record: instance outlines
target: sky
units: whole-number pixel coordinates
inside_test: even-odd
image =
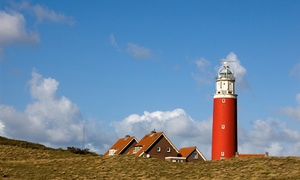
[[[220,61],[229,61],[236,77],[236,92],[238,96],[238,152],[243,153],[262,153],[269,152],[269,156],[300,156],[300,1],[294,0],[282,1],[276,0],[230,1],[220,0],[204,1],[200,0],[182,1],[161,1],[155,0],[133,1],[62,1],[56,0],[46,1],[32,0],[16,1],[0,0],[0,136],[40,143],[54,148],[71,146],[88,148],[92,151],[102,154],[120,138],[130,134],[140,139],[152,130],[163,131],[178,149],[189,146],[197,146],[207,159],[211,159],[211,143],[213,95],[215,91],[215,78],[221,65]]]

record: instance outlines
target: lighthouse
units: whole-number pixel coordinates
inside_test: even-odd
[[[212,160],[216,160],[220,159],[231,158],[236,154],[237,150],[237,94],[235,94],[235,76],[228,63],[224,61],[221,68],[219,69],[217,78],[216,79],[216,93],[214,94],[213,111],[212,134]]]

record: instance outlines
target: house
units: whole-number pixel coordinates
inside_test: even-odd
[[[156,158],[165,160],[165,157],[178,157],[179,153],[175,146],[173,144],[163,132],[157,132],[153,131],[149,134],[147,134],[129,151],[129,155],[130,154],[140,157]]]
[[[200,151],[196,146],[191,146],[193,147],[189,147],[181,148],[179,151],[179,152],[182,158],[185,158],[185,161],[183,162],[193,162],[202,161],[206,161],[206,159]]]
[[[182,148],[178,151],[176,148],[166,135],[162,132],[156,132],[155,130],[148,134],[147,134],[139,141],[133,136],[126,135],[125,138],[121,138],[103,155],[114,155],[129,154],[134,155],[139,157],[156,158],[164,160],[171,162],[189,162],[202,161],[206,161],[206,159],[200,151],[196,146]]]
[[[138,140],[133,136],[126,135],[124,138],[120,138],[104,155],[116,155],[127,154],[138,142]]]

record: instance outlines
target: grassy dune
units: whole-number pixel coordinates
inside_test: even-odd
[[[258,158],[232,159],[217,161],[211,161],[195,163],[172,163],[156,159],[138,158],[130,155],[116,156],[105,156],[89,154],[83,155],[74,154],[68,151],[48,148],[42,145],[21,141],[12,140],[0,137],[0,179],[300,179],[300,158],[296,157],[268,157]]]

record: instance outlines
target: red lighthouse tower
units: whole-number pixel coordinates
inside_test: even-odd
[[[212,137],[212,160],[222,159],[227,158],[232,158],[236,154],[237,150],[237,96],[235,93],[235,89],[234,85],[235,79],[233,72],[230,68],[227,62],[223,62],[222,66],[218,72],[218,76],[216,79],[216,94],[214,94],[213,116]]]

